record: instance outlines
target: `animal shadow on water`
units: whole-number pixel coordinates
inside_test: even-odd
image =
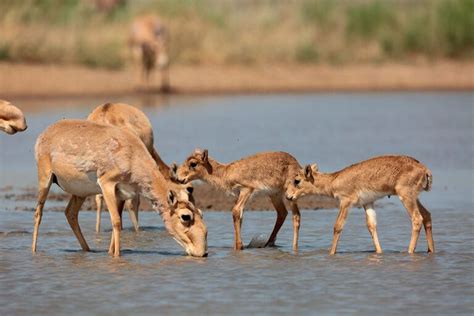
[[[254,235],[249,243],[245,248],[247,249],[256,248],[266,248],[266,247],[265,247],[269,238],[269,236],[267,236],[264,234],[257,234],[259,235]],[[272,245],[274,246],[267,246],[267,249],[268,248],[272,248],[279,247],[276,245]]]
[[[122,255],[138,255],[136,256],[144,255],[151,255],[172,256],[184,256],[183,252],[175,251],[177,252],[165,251],[152,250],[132,249],[123,249],[122,251]],[[89,253],[98,254],[108,254],[108,250],[106,249],[92,249],[88,252],[81,249],[59,249],[58,251],[66,253],[76,253],[91,254]]]
[[[140,226],[139,229],[140,233],[142,231],[148,232],[146,231],[151,231],[151,232],[155,231],[164,232],[166,231],[164,227],[158,226]],[[135,231],[134,227],[130,227],[132,226],[128,227],[125,227],[121,230],[124,232],[131,232],[135,233]],[[112,228],[109,228],[102,230],[107,233],[108,232],[112,232]]]

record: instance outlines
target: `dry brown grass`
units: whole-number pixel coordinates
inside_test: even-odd
[[[161,16],[170,29],[172,62],[176,64],[229,64],[252,65],[260,63],[325,63],[336,64],[401,61],[417,59],[428,60],[451,58],[472,60],[474,53],[474,0],[420,0],[415,2],[403,0],[366,0],[342,1],[322,0],[268,1],[230,0],[226,1],[212,0],[165,0],[131,1],[109,13],[99,12],[91,5],[91,0],[5,0],[0,3],[0,60],[54,63],[78,63],[93,67],[119,69],[128,63],[126,41],[130,22],[135,16],[145,13],[155,13]]]

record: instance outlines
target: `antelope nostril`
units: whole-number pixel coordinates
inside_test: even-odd
[[[186,222],[192,221],[191,220],[191,215],[187,215],[183,214],[181,217],[182,220]]]

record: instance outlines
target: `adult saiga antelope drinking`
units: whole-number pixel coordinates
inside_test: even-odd
[[[178,180],[185,183],[198,179],[202,180],[220,189],[232,194],[238,195],[238,199],[232,210],[235,234],[235,250],[243,249],[240,232],[244,208],[250,197],[255,193],[262,192],[269,196],[277,214],[275,226],[266,245],[273,245],[280,229],[287,215],[287,210],[283,201],[285,191],[287,186],[301,167],[295,158],[286,152],[265,152],[256,154],[228,164],[222,164],[208,156],[208,151],[196,149],[177,170],[176,175]],[[300,221],[300,213],[296,201],[291,201],[291,206],[293,214],[293,226],[294,230],[293,241],[293,248],[297,250]]]
[[[24,115],[21,110],[16,107],[9,102],[8,101],[0,100],[0,129],[6,133],[12,135],[19,132],[26,130],[27,126],[26,121]]]
[[[107,103],[99,106],[90,113],[87,119],[96,123],[112,125],[128,130],[138,136],[148,150],[166,181],[172,181],[168,184],[176,191],[186,190],[190,201],[194,203],[192,194],[193,188],[191,184],[185,185],[179,184],[173,181],[170,177],[170,168],[161,158],[154,146],[154,136],[152,126],[149,120],[145,114],[137,108],[127,104],[119,103]],[[134,227],[135,231],[139,231],[138,216],[139,204],[140,200],[138,194],[131,200],[127,200],[125,207],[129,210],[130,218]],[[96,199],[97,211],[96,232],[100,231],[102,200],[102,196],[97,194]]]
[[[161,90],[166,92],[170,89],[169,80],[169,59],[168,55],[169,35],[167,29],[157,16],[151,15],[147,15],[145,16],[137,17],[133,22],[128,42],[134,59],[136,63],[140,62],[141,64],[143,78],[148,85],[151,72],[157,65],[160,70],[161,74]]]
[[[380,156],[354,164],[342,170],[332,173],[320,173],[316,164],[301,169],[288,187],[286,194],[289,200],[294,201],[306,194],[313,194],[333,197],[338,199],[340,203],[340,208],[334,228],[334,234],[330,254],[335,254],[339,238],[346,220],[349,208],[353,206],[361,206],[365,208],[367,226],[372,238],[377,253],[381,253],[382,249],[379,242],[376,227],[376,215],[373,204],[377,200],[386,196],[398,195],[409,215],[412,223],[412,234],[408,252],[412,254],[415,250],[421,227],[424,224],[428,246],[428,252],[434,252],[434,243],[432,235],[432,226],[431,215],[421,203],[418,198],[421,191],[430,191],[432,183],[432,173],[428,168],[415,159],[407,156]]]
[[[207,256],[207,230],[200,211],[190,202],[171,190],[142,141],[132,133],[117,127],[81,120],[64,120],[51,125],[38,137],[35,148],[38,171],[38,202],[35,213],[35,224],[33,236],[32,251],[36,251],[38,231],[42,216],[43,207],[52,183],[56,183],[65,191],[73,195],[65,211],[67,219],[83,250],[88,251],[89,247],[82,234],[78,221],[78,212],[86,197],[102,193],[109,209],[113,230],[109,251],[111,255],[120,256],[121,213],[125,200],[130,199],[139,194],[150,200],[153,206],[162,216],[166,229],[185,250],[187,254],[194,256]]]

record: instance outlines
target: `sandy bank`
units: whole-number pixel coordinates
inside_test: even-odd
[[[197,206],[204,211],[230,211],[237,198],[228,195],[206,184],[196,185],[194,194]],[[24,211],[33,211],[36,203],[37,192],[35,188],[27,188],[17,191],[10,187],[0,189],[0,199],[15,201],[15,208],[11,210]],[[301,198],[298,204],[301,209],[337,208],[337,203],[333,200],[313,196]],[[246,206],[246,210],[273,210],[273,207],[268,197],[260,195],[255,195]],[[52,211],[63,211],[71,195],[64,193],[51,193],[47,196],[49,201],[57,201],[64,202],[62,206],[52,206],[51,203],[47,203],[45,209]],[[95,203],[93,198],[88,198],[81,210],[95,210]],[[151,210],[151,207],[147,201],[142,200],[141,207],[142,210]]]
[[[177,65],[171,68],[171,77],[172,93],[179,94],[261,93],[282,92],[339,91],[427,90],[474,90],[474,62],[458,62],[444,61],[439,63],[360,65],[334,66],[322,65],[258,65],[245,67],[241,66],[225,66],[205,65],[189,66]],[[0,63],[0,97],[7,99],[49,97],[117,96],[144,93],[143,87],[139,87],[137,75],[133,70],[111,71],[85,68],[76,66],[39,65]],[[158,87],[153,85],[146,92],[158,92]]]

